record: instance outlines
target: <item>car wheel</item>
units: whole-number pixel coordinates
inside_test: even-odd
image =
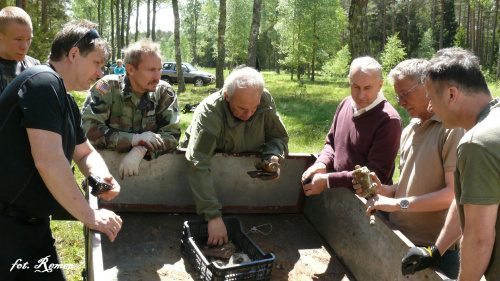
[[[194,79],[194,83],[193,83],[196,87],[200,87],[204,85],[203,79],[199,77],[198,77]]]
[[[167,76],[162,79],[164,80],[171,85],[173,85],[172,80],[170,77]]]

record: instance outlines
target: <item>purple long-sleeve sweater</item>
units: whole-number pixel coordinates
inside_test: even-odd
[[[397,155],[400,143],[400,138],[402,131],[401,119],[396,110],[385,100],[367,112],[357,117],[353,117],[353,109],[351,105],[352,98],[349,96],[340,103],[335,114],[331,128],[326,138],[326,142],[316,162],[320,162],[325,163],[328,171],[328,179],[330,188],[352,186],[352,172],[356,165],[367,166],[370,170],[376,174],[383,184],[392,184],[392,178],[395,167],[395,159]]]

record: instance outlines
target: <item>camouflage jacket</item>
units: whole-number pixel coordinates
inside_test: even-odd
[[[23,71],[28,68],[36,65],[40,65],[40,61],[26,55],[24,60],[19,62],[14,60],[6,60],[0,57],[0,95],[11,82]]]
[[[177,147],[180,136],[180,128],[179,123],[180,115],[177,96],[174,90],[168,83],[161,81],[154,92],[146,92],[139,100],[132,90],[127,76],[107,75],[98,81],[92,88],[85,101],[82,111],[83,126],[88,139],[96,148],[114,150],[120,152],[130,151],[133,135],[149,131],[160,134],[165,142],[166,149],[162,151],[151,152],[151,158],[154,158]]]
[[[224,95],[220,91],[211,95],[203,100],[196,108],[192,121],[181,142],[181,147],[187,147],[186,156],[188,163],[188,175],[198,214],[204,214],[206,220],[210,220],[221,216],[221,207],[214,189],[214,179],[210,172],[212,155],[216,152],[234,153],[253,152],[261,153],[261,159],[267,159],[274,155],[278,156],[282,162],[288,150],[289,137],[276,108],[275,102],[268,91],[264,90],[261,97],[261,101],[254,115],[247,121],[239,120],[233,116]]]

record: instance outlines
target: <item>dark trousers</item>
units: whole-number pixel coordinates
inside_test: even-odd
[[[50,218],[37,219],[35,222],[26,222],[17,218],[0,215],[0,280],[5,281],[23,281],[27,280],[46,281],[65,281],[66,279],[61,263],[55,247],[55,241],[50,228]]]

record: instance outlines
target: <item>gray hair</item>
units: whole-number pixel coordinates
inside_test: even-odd
[[[394,82],[399,81],[405,78],[408,78],[416,82],[423,82],[425,78],[424,73],[426,69],[430,64],[430,62],[424,59],[409,59],[399,63],[396,67],[392,69],[388,75],[388,79],[391,84],[394,84]]]
[[[355,67],[359,66],[361,71],[364,73],[371,74],[374,70],[376,73],[381,82],[381,80],[383,80],[382,65],[373,58],[368,56],[367,56],[363,57],[360,57],[353,60],[350,67],[349,75],[350,77],[351,73]]]
[[[255,69],[250,67],[244,67],[242,68],[238,68],[232,71],[226,79],[223,88],[223,92],[227,92],[229,99],[231,99],[236,89],[243,88],[260,88],[260,92],[262,92],[264,88],[264,82],[262,74]]]
[[[161,58],[161,56],[159,44],[152,41],[148,39],[143,39],[138,41],[133,44],[128,46],[127,48],[123,50],[124,54],[123,62],[126,66],[126,64],[131,64],[136,69],[142,61],[142,54],[144,53],[148,54],[155,55]]]

